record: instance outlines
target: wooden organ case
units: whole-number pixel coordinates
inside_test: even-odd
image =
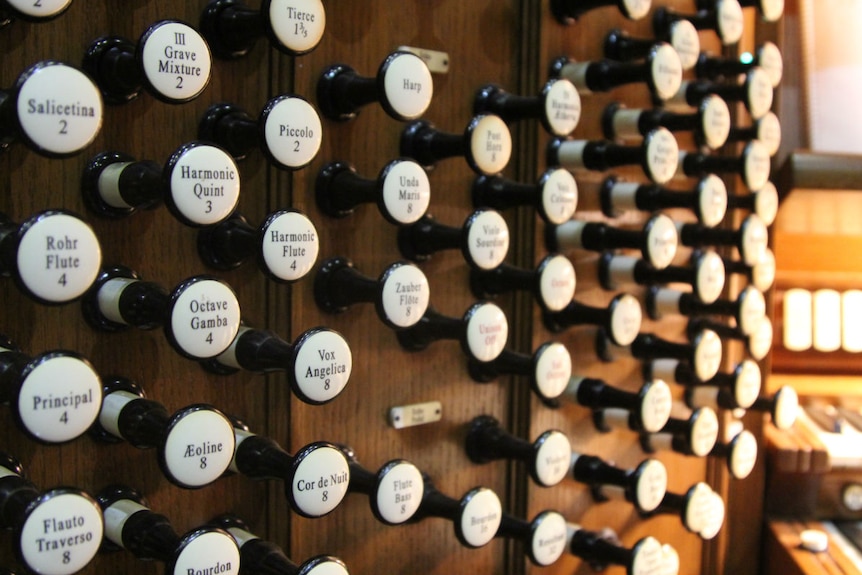
[[[353,353],[350,383],[333,402],[313,406],[295,399],[283,373],[214,375],[173,351],[160,330],[99,333],[84,323],[80,302],[48,307],[28,299],[8,277],[0,281],[0,331],[31,356],[52,349],[70,349],[85,355],[101,375],[122,375],[139,383],[149,397],[173,411],[194,403],[208,403],[243,421],[256,433],[275,439],[290,453],[317,439],[351,446],[362,465],[373,471],[395,457],[411,461],[430,477],[441,492],[457,499],[474,486],[488,486],[499,495],[504,511],[528,520],[546,508],[589,530],[613,529],[627,547],[649,534],[677,548],[683,573],[756,572],[763,468],[741,483],[728,477],[723,461],[656,452],[668,469],[668,490],[682,494],[696,481],[708,481],[727,500],[726,524],[716,539],[704,543],[673,516],[640,518],[629,502],[595,502],[587,487],[568,479],[551,488],[536,487],[522,465],[501,460],[479,465],[467,458],[463,444],[470,420],[481,414],[494,416],[506,430],[531,441],[546,429],[560,429],[577,449],[631,469],[645,457],[634,431],[597,432],[589,409],[574,404],[549,409],[532,394],[524,377],[505,376],[481,385],[468,376],[466,357],[455,341],[440,341],[419,352],[405,351],[369,305],[355,305],[340,315],[321,312],[313,296],[314,272],[292,285],[272,282],[251,263],[229,270],[208,269],[196,251],[198,230],[181,224],[162,206],[113,221],[88,211],[81,197],[81,174],[90,158],[107,149],[162,163],[181,144],[197,139],[199,120],[210,105],[230,101],[255,115],[273,95],[295,93],[317,105],[316,86],[324,67],[342,62],[371,77],[387,54],[402,46],[444,52],[449,71],[433,74],[434,96],[424,118],[442,130],[459,134],[471,119],[475,91],[492,82],[515,94],[538,95],[554,58],[600,59],[606,33],[617,26],[634,36],[652,37],[650,18],[626,21],[615,6],[592,10],[568,27],[553,18],[548,1],[365,0],[358,2],[325,1],[326,29],[320,44],[308,54],[292,56],[278,52],[262,37],[243,58],[214,61],[211,83],[197,100],[170,106],[146,93],[123,105],[105,105],[104,125],[95,142],[74,157],[49,160],[17,142],[0,155],[0,211],[17,223],[46,208],[71,209],[91,224],[101,242],[104,263],[128,265],[145,279],[169,287],[195,274],[212,274],[228,282],[237,294],[246,324],[275,332],[290,342],[309,327],[328,326],[344,335]],[[136,449],[127,443],[103,444],[86,435],[59,446],[32,441],[16,427],[7,407],[0,448],[21,460],[27,477],[41,488],[72,484],[93,494],[108,484],[128,484],[143,493],[151,509],[167,516],[181,533],[227,511],[239,515],[261,538],[277,543],[297,563],[322,552],[342,558],[351,573],[590,573],[590,564],[568,554],[546,569],[529,564],[522,542],[499,538],[476,550],[459,545],[450,522],[432,518],[402,526],[386,526],[374,519],[365,496],[351,493],[330,515],[312,520],[290,511],[281,481],[256,481],[233,473],[201,489],[183,490],[165,481],[152,449]],[[387,116],[379,105],[369,105],[350,121],[323,120],[322,148],[310,165],[294,172],[275,168],[258,148],[238,163],[241,176],[240,212],[255,225],[276,209],[291,207],[306,213],[318,229],[320,248],[317,264],[336,255],[350,258],[359,271],[376,278],[388,264],[401,260],[394,227],[369,205],[342,219],[322,214],[313,200],[317,173],[335,159],[353,164],[360,175],[372,178],[398,153],[403,124]],[[53,59],[79,66],[89,42],[109,33],[136,40],[150,24],[169,17],[196,25],[206,3],[157,0],[75,0],[62,16],[39,24],[17,19],[0,31],[0,86],[11,87],[20,73],[39,60]],[[593,327],[573,327],[557,335],[547,331],[530,293],[495,297],[509,320],[508,348],[528,354],[546,341],[560,341],[571,351],[574,372],[634,391],[643,383],[639,362],[625,359],[606,364],[596,357]],[[441,160],[427,173],[431,184],[430,214],[441,223],[459,227],[472,210],[471,187],[476,175],[461,158]],[[460,317],[477,298],[470,291],[469,269],[459,251],[450,249],[419,264],[429,280],[431,306],[447,316]],[[535,182],[545,167],[545,149],[550,137],[535,120],[512,123],[513,155],[503,175],[521,182]],[[531,207],[504,211],[512,241],[507,262],[531,269],[545,254],[544,225]],[[582,97],[582,116],[573,137],[601,140],[601,114],[608,102],[619,101],[631,108],[651,108],[649,92],[642,83]],[[601,215],[597,190],[605,174],[583,170],[576,173],[579,190],[578,217],[634,227],[648,215],[628,213],[612,221]],[[597,282],[597,253],[570,251],[577,273],[576,301],[605,307],[615,292],[604,291]],[[389,408],[439,400],[441,421],[396,430],[387,420]],[[100,553],[83,573],[146,573],[162,569],[124,552]],[[645,318],[641,331],[684,342],[684,320],[674,317],[653,321]],[[0,566],[18,568],[11,531],[0,537]],[[750,49],[762,24],[750,8],[745,10],[746,34],[739,49]],[[713,32],[701,32],[702,49],[718,54],[722,49]],[[694,0],[656,1],[686,13],[694,10]],[[646,181],[638,167],[613,171],[633,181]],[[746,415],[745,426],[759,436],[760,414]],[[741,352],[726,343],[725,371]],[[681,149],[695,148],[688,133],[679,137]],[[674,218],[691,220],[690,213],[672,211]],[[687,190],[693,179],[671,184]],[[731,282],[728,293],[734,296],[741,286]],[[731,106],[744,125],[745,111]],[[645,288],[630,290],[643,301]],[[735,214],[724,225],[739,223]]]

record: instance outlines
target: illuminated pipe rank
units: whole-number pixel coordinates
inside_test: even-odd
[[[169,293],[158,284],[142,281],[134,271],[120,265],[103,269],[93,286],[82,300],[83,317],[92,327],[101,331],[116,332],[132,326],[146,331],[161,326],[170,345],[180,354],[189,359],[199,360],[214,357],[224,352],[235,338],[240,326],[240,307],[233,289],[222,281],[206,275],[193,276],[181,282]]]
[[[663,269],[670,265],[674,258],[679,240],[677,227],[673,220],[663,214],[657,214],[650,217],[640,229],[627,229],[614,227],[600,222],[591,222],[579,220],[571,220],[558,226],[546,226],[544,236],[546,249],[550,252],[561,252],[573,249],[585,249],[595,251],[602,251],[614,249],[637,249],[648,262],[656,269]]]
[[[568,475],[572,451],[568,438],[559,430],[549,430],[542,433],[532,443],[505,431],[498,420],[488,414],[474,418],[471,422],[465,440],[465,451],[472,462],[480,464],[501,459],[507,459],[521,461],[527,465],[532,480],[539,486],[548,487],[555,485]]]
[[[503,352],[508,336],[508,321],[503,311],[497,305],[487,302],[477,302],[468,308],[462,318],[445,316],[430,307],[416,324],[404,330],[395,333],[402,347],[409,351],[421,351],[435,341],[447,339],[459,341],[462,349],[469,359],[474,359],[481,362],[491,362]]]
[[[400,121],[416,120],[424,114],[431,102],[433,91],[433,81],[430,70],[423,59],[411,52],[397,51],[388,55],[380,65],[375,77],[361,77],[354,68],[344,64],[334,64],[324,70],[317,83],[317,101],[323,115],[331,120],[344,121],[355,118],[363,106],[377,102],[390,117]]]
[[[508,252],[510,237],[507,223],[497,211],[485,209],[478,209],[468,216],[460,228],[444,225],[437,222],[428,214],[412,225],[399,227],[397,234],[398,247],[404,257],[413,261],[425,261],[438,251],[447,250],[460,250],[464,258],[471,267],[488,270],[498,267],[504,260]]]
[[[408,328],[418,323],[426,312],[430,296],[428,281],[421,269],[407,262],[396,262],[388,266],[376,280],[361,274],[348,258],[336,257],[323,261],[314,280],[314,294],[317,305],[323,310],[329,313],[344,313],[352,304],[363,303],[374,303],[377,315],[387,327],[398,330]]]
[[[499,211],[520,206],[533,206],[541,218],[549,224],[561,224],[571,219],[577,209],[578,197],[578,187],[574,176],[567,170],[560,168],[549,168],[540,178],[537,184],[526,184],[506,179],[501,176],[478,176],[474,181],[472,189],[472,200],[474,208],[489,207]]]
[[[666,103],[670,106],[697,107],[702,100],[709,95],[716,95],[722,98],[726,103],[737,102],[743,103],[753,120],[761,119],[770,111],[773,102],[774,92],[769,75],[759,67],[754,67],[745,76],[742,84],[730,84],[701,80],[683,81],[678,92]]]
[[[77,154],[93,142],[101,130],[104,110],[102,97],[98,87],[88,75],[75,67],[53,60],[44,60],[34,64],[21,73],[12,87],[0,90],[0,117],[4,118],[0,126],[0,151],[5,150],[14,143],[20,141],[39,154],[54,158],[68,157]]]
[[[258,227],[251,226],[242,214],[235,211],[222,223],[198,229],[197,242],[198,253],[205,265],[222,270],[233,269],[253,259],[268,278],[281,283],[290,283],[303,278],[312,270],[317,260],[320,246],[318,232],[312,221],[303,213],[290,209],[271,212]]]
[[[237,336],[227,350],[214,358],[202,362],[203,367],[213,373],[228,374],[240,369],[262,373],[285,372],[292,391],[303,402],[314,405],[326,404],[336,398],[345,388],[351,375],[353,360],[349,344],[339,332],[323,327],[312,328],[300,334],[292,344],[271,331],[254,329],[242,325]]]
[[[291,94],[282,94],[271,99],[266,103],[257,120],[253,119],[245,110],[234,104],[222,103],[210,106],[205,112],[198,125],[198,135],[200,139],[214,142],[226,149],[235,159],[243,159],[255,148],[261,148],[269,161],[278,167],[287,170],[296,170],[305,167],[317,156],[322,142],[322,123],[316,109],[302,97]]]
[[[707,457],[712,451],[718,439],[719,425],[717,414],[712,408],[702,407],[693,410],[687,419],[669,418],[662,429],[653,433],[642,433],[640,437],[640,443],[645,452],[650,453],[666,450],[694,457]]]
[[[236,540],[224,529],[210,525],[195,528],[182,535],[178,534],[167,517],[148,508],[147,503],[140,493],[131,487],[120,485],[112,485],[99,492],[97,498],[105,516],[105,548],[112,551],[125,549],[141,560],[156,560],[165,564],[165,575],[186,575],[196,573],[223,573],[227,575],[238,575],[240,571],[240,552]]]
[[[292,509],[301,516],[309,518],[323,517],[335,509],[346,496],[351,478],[351,472],[347,456],[334,444],[318,440],[303,447],[293,455],[289,454],[273,439],[256,435],[238,425],[233,428],[236,436],[236,450],[230,465],[231,470],[256,480],[269,479],[281,480],[284,484],[284,493]]]
[[[767,315],[756,322],[754,330],[749,334],[744,334],[738,325],[734,326],[700,317],[690,318],[686,326],[686,333],[691,336],[704,329],[712,330],[723,340],[736,340],[742,342],[749,355],[756,361],[761,361],[767,356],[771,349],[773,337],[773,328],[772,321]]]
[[[771,169],[771,159],[765,146],[759,140],[750,140],[739,156],[726,156],[689,152],[680,152],[679,166],[681,174],[690,177],[703,177],[708,174],[736,174],[740,176],[749,190],[758,190],[763,188],[768,181]]]
[[[604,432],[610,431],[612,426],[620,426],[636,431],[654,432],[663,428],[670,417],[672,402],[671,392],[667,384],[660,380],[647,381],[637,392],[625,391],[611,386],[602,380],[575,376],[571,379],[565,393],[565,399],[593,410],[593,421],[597,429]]]
[[[599,277],[603,287],[609,290],[614,290],[621,286],[665,284],[670,283],[684,283],[692,286],[694,296],[704,304],[715,302],[722,292],[725,284],[725,272],[723,260],[714,251],[702,251],[692,258],[691,266],[669,266],[661,270],[655,269],[644,260],[624,255],[603,254],[599,262]]]
[[[192,142],[181,145],[162,166],[151,160],[136,161],[132,156],[118,152],[103,152],[92,158],[84,169],[81,186],[83,197],[89,209],[101,217],[122,218],[141,210],[153,209],[164,201],[173,216],[186,225],[195,227],[216,224],[228,218],[236,207],[240,196],[240,175],[234,159],[223,149],[215,145],[201,142]]]
[[[448,158],[463,156],[472,170],[479,174],[494,175],[503,171],[508,164],[512,151],[512,138],[508,127],[501,117],[491,114],[474,116],[461,135],[439,131],[430,122],[419,120],[410,123],[403,130],[400,141],[400,154],[414,159],[428,169],[434,166],[438,161]]]
[[[514,517],[508,513],[504,513],[496,537],[513,539],[521,542],[524,547],[526,555],[533,564],[540,566],[552,565],[562,556],[566,549],[567,525],[564,517],[558,512],[551,510],[546,510],[539,513],[530,521]]]
[[[728,106],[719,96],[711,94],[702,99],[693,112],[677,113],[658,108],[648,109],[628,109],[616,101],[607,105],[602,116],[602,127],[605,137],[609,139],[628,139],[644,137],[657,128],[662,127],[672,132],[692,132],[696,145],[716,149],[725,144],[731,131],[731,118]]]
[[[628,146],[617,144],[607,140],[568,140],[557,138],[549,142],[546,151],[546,160],[549,165],[558,165],[571,170],[584,169],[596,171],[605,171],[612,168],[631,165],[639,165],[647,177],[654,182],[660,184],[668,182],[677,172],[680,153],[676,139],[670,131],[662,127],[649,131],[640,145]]]
[[[720,372],[708,381],[698,380],[691,366],[678,360],[665,359],[651,361],[644,366],[645,376],[679,384],[687,387],[684,397],[688,406],[693,409],[700,407],[709,407],[715,410],[721,408],[726,409],[749,408],[760,395],[762,377],[760,369],[756,362],[746,359],[736,365],[731,373]]]
[[[260,37],[265,37],[274,48],[289,55],[300,55],[313,51],[323,37],[326,23],[326,14],[321,0],[305,0],[300,3],[290,0],[262,0],[259,10],[247,6],[243,0],[210,0],[201,15],[200,22],[201,32],[209,43],[216,58],[232,59],[247,55]]]
[[[646,306],[649,316],[653,319],[659,319],[666,315],[684,315],[688,316],[709,315],[725,316],[734,318],[741,333],[745,335],[749,335],[755,332],[761,321],[766,315],[766,305],[764,295],[753,286],[749,285],[740,292],[735,300],[718,299],[710,303],[703,303],[693,294],[668,288],[652,286],[648,291],[646,299]]]
[[[768,74],[772,88],[779,88],[783,74],[783,58],[780,50],[776,44],[768,41],[758,47],[754,55],[746,54],[745,58],[730,59],[712,56],[704,52],[699,55],[695,70],[697,77],[713,80],[718,80],[735,77],[746,73],[755,67],[759,67]]]
[[[347,568],[341,560],[331,555],[318,555],[310,558],[298,565],[288,558],[281,547],[269,541],[263,540],[252,532],[246,523],[234,515],[224,514],[213,519],[209,523],[226,531],[233,537],[239,547],[241,568],[241,573],[280,575],[349,575]]]
[[[749,266],[753,266],[763,258],[768,244],[768,231],[766,226],[756,214],[751,214],[745,218],[737,229],[709,228],[696,224],[689,224],[681,223],[677,224],[679,240],[682,245],[697,248],[705,246],[721,246],[736,247],[743,262]]]
[[[476,487],[469,490],[459,501],[440,492],[426,476],[422,501],[413,519],[417,521],[430,517],[442,518],[452,522],[456,537],[463,546],[470,548],[477,548],[485,546],[495,537],[501,524],[503,515],[502,506],[499,498],[495,492],[485,487]]]
[[[527,291],[532,293],[539,306],[543,309],[551,311],[561,311],[571,302],[575,292],[576,283],[575,268],[566,256],[550,254],[541,260],[535,270],[522,269],[504,263],[491,270],[470,269],[470,284],[472,292],[477,298],[482,299],[512,291]]]
[[[661,543],[650,535],[640,539],[630,548],[623,547],[615,533],[607,529],[599,532],[586,530],[577,524],[567,523],[567,539],[566,546],[569,553],[586,561],[594,568],[601,570],[610,565],[618,565],[624,568],[627,575],[648,575],[657,573],[675,575],[674,571],[665,571],[666,553]]]
[[[95,40],[87,47],[82,66],[96,81],[106,102],[110,104],[123,104],[136,98],[144,88],[157,98],[167,103],[176,104],[188,102],[200,96],[208,85],[211,77],[212,59],[209,47],[203,36],[188,24],[174,20],[162,20],[148,27],[136,43],[120,36],[104,36]]]
[[[747,210],[753,213],[759,217],[766,227],[773,224],[777,216],[779,205],[779,196],[775,186],[772,182],[767,181],[762,188],[747,194],[735,194],[728,196],[728,209],[736,209]],[[758,261],[756,265],[762,263]]]
[[[568,25],[574,24],[579,17],[592,10],[609,6],[615,6],[623,16],[631,20],[638,20],[644,18],[650,10],[652,0],[551,0],[551,12],[560,23]]]
[[[724,522],[725,516],[725,505],[723,500],[713,489],[703,482],[698,482],[689,488],[684,494],[667,492],[661,505],[651,515],[667,514],[679,516],[684,527],[704,540],[713,539],[719,532]]]
[[[581,114],[581,99],[576,87],[568,79],[553,79],[547,82],[538,96],[522,96],[509,93],[499,86],[491,84],[480,87],[474,99],[473,110],[474,114],[496,114],[508,123],[525,119],[539,119],[544,129],[552,135],[566,137],[574,131],[579,122]]]
[[[764,21],[769,22],[776,22],[783,16],[785,0],[739,0],[739,4],[743,7],[753,7],[757,9]],[[709,0],[698,0],[698,6],[709,5]]]
[[[655,45],[657,39],[670,44],[678,54],[683,71],[691,70],[696,65],[700,50],[700,39],[697,30],[691,22],[684,19],[672,21],[665,36],[658,38],[633,38],[625,31],[619,28],[614,28],[606,35],[603,47],[605,57],[613,60],[624,61],[638,60],[646,57]]]
[[[683,14],[663,6],[657,8],[653,15],[653,31],[659,37],[667,35],[671,25],[676,21],[682,19],[690,21],[697,30],[714,30],[723,45],[732,45],[738,43],[742,36],[744,27],[743,11],[738,0],[709,0],[693,14]]]
[[[50,21],[64,13],[72,3],[72,0],[43,0],[39,2],[33,2],[30,0],[4,0],[0,6],[0,28],[7,24],[4,20],[14,17],[24,21],[36,23],[41,23]]]
[[[644,361],[659,359],[677,359],[688,362],[692,367],[699,380],[706,381],[715,376],[721,364],[722,354],[722,341],[716,333],[708,329],[704,329],[693,335],[688,343],[676,342],[662,339],[651,333],[640,333],[629,346],[623,347],[614,345],[604,334],[598,332],[596,340],[597,355],[605,361],[612,361],[619,358],[631,357]]]
[[[97,440],[109,443],[124,441],[139,449],[157,448],[158,463],[165,477],[175,485],[188,489],[196,489],[208,485],[221,477],[229,468],[234,451],[235,440],[232,422],[220,411],[208,404],[194,404],[181,409],[171,415],[161,403],[145,398],[143,390],[135,383],[120,376],[105,380],[103,387],[104,398],[98,420],[91,429],[91,433]]]
[[[640,302],[631,294],[622,293],[613,297],[606,308],[589,306],[573,300],[559,311],[543,310],[542,315],[543,323],[548,330],[554,332],[560,332],[574,326],[587,325],[596,325],[603,329],[615,344],[622,346],[629,345],[638,335],[642,319],[642,312]]]
[[[766,247],[760,259],[752,265],[746,265],[744,261],[737,260],[725,259],[725,268],[727,274],[733,274],[745,276],[749,282],[762,292],[767,292],[774,284],[776,272],[776,265],[774,252],[768,247]]]
[[[652,96],[657,102],[663,102],[674,96],[680,88],[683,70],[680,57],[671,45],[665,42],[656,42],[646,55],[642,61],[628,62],[606,59],[588,62],[578,62],[565,57],[559,58],[551,64],[551,76],[563,78],[572,82],[583,95],[595,92],[607,92],[620,87],[636,83],[645,83]]]
[[[0,401],[12,409],[16,425],[32,439],[49,444],[56,444],[70,441],[82,435],[98,417],[102,401],[102,391],[101,378],[87,359],[75,352],[64,350],[52,350],[31,357],[21,352],[11,341],[0,334]]]
[[[504,374],[526,376],[529,380],[531,389],[545,403],[555,404],[555,400],[565,391],[572,373],[572,362],[571,355],[563,344],[554,342],[546,342],[538,347],[532,355],[524,354],[507,349],[503,350],[497,358],[488,362],[482,362],[472,358],[468,360],[468,371],[474,380],[481,383],[489,382]]]
[[[408,159],[396,159],[386,164],[375,179],[368,179],[358,175],[353,166],[345,162],[332,162],[320,169],[315,184],[315,197],[318,208],[327,216],[339,218],[351,215],[358,206],[369,203],[375,204],[383,217],[392,224],[401,225],[413,224],[425,215],[431,198],[431,190],[427,172],[417,163]]]
[[[350,465],[350,482],[348,491],[367,495],[373,515],[379,521],[388,525],[398,525],[411,520],[418,510],[422,500],[425,488],[425,480],[422,473],[414,464],[402,459],[389,460],[376,473],[365,468],[358,462],[352,448],[342,447]]]
[[[15,224],[4,214],[0,212],[0,276],[12,277],[16,285],[25,295],[42,304],[52,305],[69,303],[81,297],[96,281],[102,261],[102,252],[99,240],[92,228],[75,214],[62,210],[53,209],[37,213],[20,224]]]
[[[682,208],[690,210],[695,214],[701,224],[707,227],[714,227],[723,221],[727,209],[728,197],[726,186],[722,180],[714,175],[710,174],[701,179],[693,190],[685,191],[669,190],[656,185],[641,184],[625,181],[611,175],[603,181],[600,187],[600,200],[603,213],[609,217],[616,217],[629,210],[654,211],[669,208]]]
[[[43,491],[23,476],[23,468],[16,459],[4,453],[0,454],[0,527],[13,530],[15,552],[19,561],[31,572],[55,575],[71,575],[85,568],[98,552],[104,531],[103,516],[98,504],[92,497],[83,491],[72,487],[60,487]]]

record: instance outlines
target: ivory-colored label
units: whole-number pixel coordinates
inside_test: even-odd
[[[387,320],[398,327],[410,327],[419,321],[427,309],[430,297],[428,281],[421,269],[411,264],[405,264],[397,267],[388,274],[383,285],[381,298],[383,310]]]
[[[773,411],[773,423],[777,428],[782,430],[791,428],[794,424],[797,418],[799,410],[799,405],[798,396],[796,392],[792,387],[784,386],[775,394],[775,407]]]
[[[532,531],[531,547],[532,555],[538,565],[543,566],[550,565],[557,561],[566,550],[567,528],[565,519],[560,513],[549,511],[543,514],[539,522]]]
[[[738,0],[720,0],[717,9],[717,16],[718,32],[721,40],[724,45],[732,45],[737,43],[742,37],[744,26],[743,12]]]
[[[745,264],[752,267],[762,259],[768,245],[768,231],[766,226],[760,218],[755,214],[750,214],[741,225],[742,229],[742,235],[740,245],[742,258]]]
[[[757,121],[757,130],[756,137],[766,148],[770,156],[774,156],[778,151],[781,143],[782,133],[780,121],[777,115],[770,111]]]
[[[240,307],[235,294],[227,284],[217,280],[205,279],[189,283],[175,299],[170,318],[171,333],[177,345],[182,352],[196,359],[205,359],[217,356],[227,349],[236,336],[240,325]]]
[[[668,478],[667,469],[661,461],[654,459],[648,459],[640,468],[640,473],[635,490],[635,494],[637,505],[644,511],[649,512],[657,508],[666,494]]]
[[[631,575],[662,575],[664,566],[663,559],[662,545],[650,535],[639,541],[634,551],[631,567],[630,571]]]
[[[746,148],[746,152],[744,158],[743,178],[749,190],[760,190],[765,186],[770,176],[771,164],[771,158],[766,147],[758,140],[752,140]]]
[[[663,184],[669,181],[676,174],[679,160],[679,149],[677,141],[671,132],[664,128],[657,128],[647,137],[646,154],[646,165],[648,177],[656,183]]]
[[[212,64],[211,54],[207,43],[198,31],[186,24],[175,21],[165,21],[150,28],[142,41],[140,48],[143,71],[149,83],[158,94],[169,100],[180,102],[194,98],[201,94],[209,82]]]
[[[508,252],[510,238],[508,226],[504,218],[497,212],[493,210],[486,210],[477,214],[473,219],[469,227],[467,240],[468,248],[473,264],[484,270],[492,270],[502,264]]]
[[[269,217],[261,238],[261,254],[267,270],[282,281],[296,281],[306,276],[313,268],[317,260],[320,245],[318,233],[314,224],[306,215],[295,211],[284,211]]]
[[[33,18],[50,18],[62,12],[70,5],[72,0],[6,0],[7,4],[20,13]]]
[[[424,482],[421,473],[415,465],[407,462],[402,462],[388,468],[387,473],[379,480],[376,496],[376,504],[378,511],[384,520],[392,524],[400,524],[410,519],[419,508],[424,492]]]
[[[540,481],[541,485],[548,487],[558,484],[568,474],[572,451],[571,445],[566,435],[558,431],[552,431],[545,435],[536,452],[535,465],[536,474]]]
[[[726,273],[724,261],[714,251],[705,251],[698,261],[694,289],[695,293],[703,303],[708,304],[716,301],[721,294],[725,285]]]
[[[741,332],[746,335],[752,334],[757,328],[760,321],[766,316],[766,308],[765,299],[762,293],[753,286],[747,286],[740,295],[739,322],[738,326]]]
[[[663,269],[670,265],[675,257],[679,241],[679,236],[676,225],[672,219],[663,214],[659,214],[651,218],[648,229],[646,241],[647,253],[650,263],[657,269]]]
[[[711,330],[703,330],[696,341],[694,349],[693,365],[696,375],[700,381],[708,381],[716,375],[721,364],[722,354],[722,343],[718,335]]]
[[[235,445],[234,427],[222,413],[208,409],[198,409],[189,412],[175,422],[169,431],[162,449],[166,468],[174,480],[182,485],[194,488],[205,486],[219,478],[229,467],[233,458]]]
[[[63,155],[76,153],[89,145],[96,137],[101,129],[103,117],[103,104],[100,90],[88,76],[76,68],[63,64],[36,65],[20,87],[16,103],[18,120],[22,131],[37,147],[50,153]]]
[[[758,65],[769,75],[771,83],[774,88],[778,88],[781,82],[783,75],[783,58],[780,50],[777,45],[772,42],[767,41],[761,47],[758,54]],[[759,3],[763,6],[778,4],[776,0],[763,0]]]
[[[656,96],[661,100],[666,100],[672,98],[678,91],[681,85],[683,69],[679,56],[674,48],[670,44],[662,42],[655,49],[650,69],[651,73],[652,85]]]
[[[698,457],[705,457],[713,448],[718,438],[719,427],[716,413],[711,407],[702,407],[697,410],[696,418],[691,430],[690,440],[692,453]]]
[[[494,175],[502,172],[508,164],[512,151],[512,141],[511,134],[507,125],[501,118],[495,115],[490,114],[480,117],[471,131],[469,145],[470,153],[474,163],[481,173],[487,175]]]
[[[771,249],[766,248],[761,259],[752,267],[752,284],[758,289],[763,292],[768,291],[772,286],[774,282],[776,273],[776,262],[774,253]]]
[[[199,225],[212,225],[225,219],[233,213],[239,200],[240,188],[240,176],[238,168],[232,157],[221,148],[209,145],[200,145],[187,148],[177,159],[170,177],[170,192],[173,203],[177,210],[189,221]]]
[[[37,218],[21,236],[16,256],[19,277],[30,292],[40,299],[54,303],[69,302],[81,296],[95,281],[102,263],[102,253],[99,241],[93,230],[86,222],[70,214],[58,213]]]
[[[730,454],[729,467],[734,478],[739,479],[744,479],[751,473],[756,463],[758,451],[757,441],[753,434],[746,430],[742,430],[733,441],[732,450]]]
[[[462,507],[461,515],[459,519],[461,532],[466,542],[473,547],[480,547],[490,542],[496,534],[502,519],[502,507],[498,496],[492,490],[485,488],[480,488],[471,495],[469,500]]]
[[[427,109],[431,102],[433,91],[433,81],[430,70],[423,59],[409,52],[405,52],[396,56],[389,60],[383,82],[383,88],[386,101],[399,116],[406,120],[412,120],[420,117]]]
[[[762,319],[753,333],[748,336],[748,349],[749,353],[755,361],[759,361],[765,358],[771,349],[773,337],[773,327],[771,319],[767,316]]]
[[[230,534],[219,531],[209,531],[197,535],[184,546],[176,558],[172,571],[173,575],[203,575],[216,574],[235,575],[239,573],[240,565],[240,552],[237,544]]]
[[[47,575],[70,575],[81,570],[93,559],[101,544],[104,528],[102,512],[97,503],[88,497],[75,493],[60,493],[44,499],[38,504],[29,509],[18,536],[21,559],[32,572]]]
[[[343,499],[347,492],[350,477],[348,461],[341,451],[332,447],[322,446],[306,454],[296,468],[291,487],[292,498],[299,511],[311,517],[321,517],[327,514],[337,507]]]
[[[567,222],[575,213],[578,203],[578,187],[574,177],[567,169],[559,168],[552,171],[545,180],[541,192],[543,210],[550,223],[558,225]]]
[[[727,189],[722,179],[713,174],[708,174],[698,183],[698,202],[700,219],[702,224],[707,227],[714,227],[720,224],[725,217],[728,203],[728,198]]]
[[[352,353],[346,340],[339,333],[325,328],[321,328],[303,340],[299,348],[295,350],[294,377],[297,385],[304,396],[312,401],[322,403],[330,401],[339,395],[348,383],[352,369]]]
[[[285,47],[292,51],[300,53],[307,52],[317,46],[324,34],[326,22],[326,16],[322,0],[271,0],[269,7],[269,24],[279,42]]]
[[[269,109],[264,128],[265,142],[270,153],[280,166],[290,169],[297,169],[305,166],[318,154],[322,141],[322,126],[319,114],[305,99],[289,96],[279,98]]]
[[[486,303],[474,310],[467,322],[466,331],[466,339],[468,347],[473,357],[480,361],[488,362],[497,358],[505,347],[508,335],[508,323],[504,312],[496,305],[492,303]]]
[[[615,300],[615,305],[612,304],[610,322],[610,333],[612,338],[617,345],[623,346],[627,346],[632,343],[639,333],[642,321],[642,311],[640,303],[635,297],[630,294],[623,294]]]
[[[537,387],[544,398],[551,399],[559,397],[566,389],[572,374],[572,364],[571,355],[563,344],[553,343],[546,347],[536,363],[536,371],[534,375]]]
[[[721,97],[711,94],[706,97],[702,103],[701,128],[705,143],[709,148],[714,149],[722,147],[726,142],[730,132],[731,126],[731,117],[728,105]]]
[[[686,71],[692,69],[696,65],[700,52],[700,43],[698,31],[690,21],[686,19],[680,19],[673,22],[670,34],[670,43],[677,52],[679,56],[682,69]]]
[[[419,164],[411,160],[402,160],[389,167],[383,183],[382,198],[387,214],[394,220],[403,226],[416,222],[426,213],[430,201],[431,193],[430,183],[426,172]]]
[[[566,256],[556,255],[546,262],[539,279],[541,299],[546,308],[552,311],[562,310],[572,301],[576,286],[576,279],[574,266]]]
[[[36,360],[36,364],[27,373],[19,388],[18,397],[18,410],[21,421],[28,432],[42,441],[56,443],[68,441],[82,435],[98,417],[102,402],[101,379],[88,362],[76,357],[58,354],[52,357]]]
[[[643,424],[644,431],[651,433],[659,432],[666,424],[670,416],[672,405],[672,398],[670,389],[664,381],[654,380],[645,384],[648,388],[647,392],[644,394],[642,403],[640,407],[640,417]]]
[[[762,118],[770,109],[772,105],[774,96],[774,89],[769,76],[761,67],[754,67],[749,71],[746,82],[748,90],[747,99],[747,106],[751,116],[755,120]]]
[[[568,79],[562,78],[554,81],[544,100],[545,117],[553,135],[565,137],[576,129],[581,115],[581,99],[576,87]]]

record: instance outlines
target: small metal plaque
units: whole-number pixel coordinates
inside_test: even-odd
[[[440,51],[408,46],[400,46],[398,50],[412,53],[424,60],[429,69],[433,73],[437,73],[444,74],[448,73],[450,60],[448,53]]]
[[[400,429],[439,421],[442,416],[442,404],[438,401],[427,402],[401,406],[391,407],[389,411],[389,424],[396,429]]]

